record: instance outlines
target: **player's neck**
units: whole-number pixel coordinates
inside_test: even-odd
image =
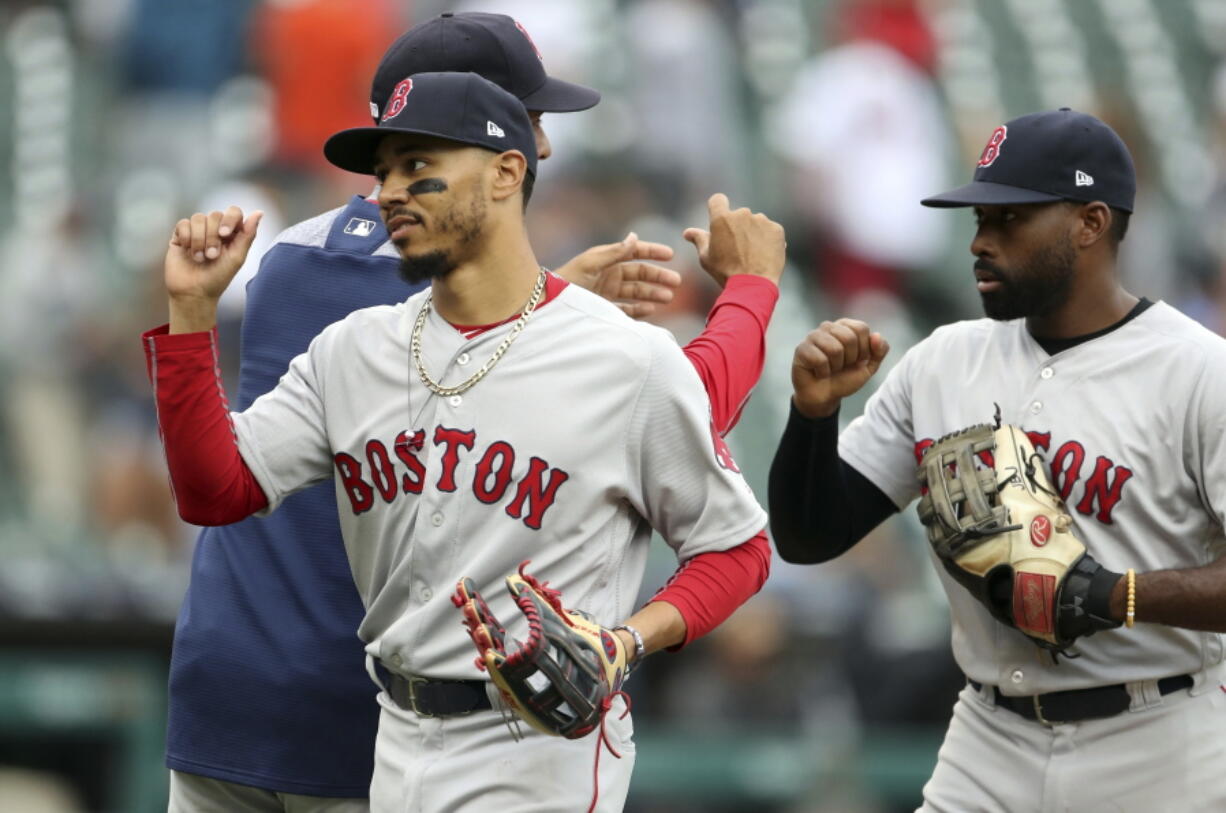
[[[1065,339],[1088,335],[1105,329],[1125,318],[1139,300],[1119,285],[1114,275],[1104,275],[1092,280],[1086,280],[1080,285],[1074,285],[1069,297],[1059,309],[1042,317],[1032,316],[1026,319],[1027,328],[1032,336],[1045,339]]]
[[[444,278],[432,282],[433,306],[442,317],[453,324],[474,325],[492,324],[513,316],[523,309],[538,278],[539,266],[522,226],[517,224],[514,228],[489,235],[483,250],[456,268]]]

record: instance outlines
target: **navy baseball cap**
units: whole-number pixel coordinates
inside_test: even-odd
[[[534,132],[527,112],[518,99],[495,84],[474,73],[421,73],[401,79],[394,87],[386,109],[377,126],[347,129],[332,135],[324,145],[324,155],[336,167],[361,174],[373,174],[376,151],[383,138],[392,133],[410,133],[437,137],[499,152],[518,149],[528,161],[528,171],[536,176],[537,152]]]
[[[974,206],[1042,203],[1066,200],[1084,202],[1101,201],[1112,207],[1128,212],[1133,212],[1136,187],[1134,164],[1126,145],[1112,129],[1095,117],[1066,108],[1030,114],[1016,118],[996,128],[980,156],[971,184],[920,201],[925,206],[944,208]]]
[[[376,121],[381,118],[386,103],[400,79],[417,73],[445,71],[477,73],[516,96],[528,110],[546,112],[573,112],[591,108],[599,102],[600,94],[596,90],[547,76],[540,53],[522,25],[507,15],[478,12],[446,13],[417,25],[402,35],[389,47],[376,71],[371,90],[371,112]]]

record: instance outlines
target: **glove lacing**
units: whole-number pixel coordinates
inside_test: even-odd
[[[601,721],[596,746],[593,770],[593,797],[587,813],[595,811],[599,796],[599,776],[598,771],[601,752],[603,746],[618,759],[623,758],[609,740],[606,729],[606,718],[615,698],[620,696],[625,704],[625,710],[617,719],[622,719],[630,713],[631,705],[631,698],[624,690],[619,690],[605,697],[601,702]]]
[[[600,726],[595,749],[593,765],[593,794],[588,813],[595,811],[599,797],[599,763],[602,750],[607,749],[615,758],[622,759],[621,755],[609,740],[606,727],[606,718],[616,698],[621,697],[625,705],[625,709],[618,719],[624,719],[631,711],[631,697],[623,690],[619,689],[601,700]],[[548,581],[539,581],[525,570],[530,561],[526,560],[519,566],[519,575],[549,603],[562,619],[569,623],[569,614],[561,602],[561,591],[548,586]],[[536,642],[531,639],[540,635],[539,624],[531,625],[530,639],[526,648],[531,648]],[[530,605],[523,605],[526,613],[530,610]]]

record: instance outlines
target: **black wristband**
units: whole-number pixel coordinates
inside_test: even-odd
[[[1124,575],[1105,569],[1086,553],[1068,573],[1059,599],[1058,618],[1060,637],[1070,641],[1081,636],[1090,635],[1099,630],[1112,629],[1121,626],[1122,622],[1112,619],[1110,613],[1110,598],[1113,588]]]

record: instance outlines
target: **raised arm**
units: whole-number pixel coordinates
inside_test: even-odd
[[[714,194],[708,201],[709,229],[687,228],[682,237],[695,245],[700,265],[723,290],[709,314],[702,333],[683,348],[686,355],[699,374],[708,396],[716,429],[722,436],[732,429],[760,376],[764,365],[766,346],[765,334],[779,296],[778,283],[785,267],[784,228],[763,215],[744,208],[732,210],[725,194]],[[622,242],[593,247],[569,261],[555,273],[616,303],[630,316],[640,318],[654,313],[657,304],[669,303],[682,279],[677,272],[652,262],[672,259],[674,250],[663,244],[642,241],[632,232]]]
[[[258,210],[245,219],[239,207],[231,206],[224,212],[198,213],[177,222],[171,238],[164,264],[164,278],[169,300],[169,332],[173,334],[209,331],[216,325],[217,304],[222,294],[242,265],[253,241],[263,213]]]
[[[180,515],[188,522],[203,525],[219,525],[237,521],[269,505],[267,499],[238,451],[234,428],[216,368],[216,316],[219,297],[243,263],[256,231],[262,213],[246,218],[236,206],[223,213],[197,214],[177,222],[163,268],[169,300],[170,326],[148,332],[142,337],[173,489]]]
[[[779,294],[778,284],[786,264],[786,242],[783,227],[760,213],[753,213],[748,208],[730,209],[728,197],[717,193],[708,200],[709,229],[689,228],[682,235],[695,246],[701,267],[724,289],[709,314],[703,332],[683,348],[686,356],[697,371],[710,400],[715,429],[722,436],[733,428],[761,375],[766,353],[766,332]]]
[[[841,554],[897,509],[889,498],[869,480],[838,457],[838,411],[842,399],[858,391],[876,373],[889,350],[887,341],[859,320],[845,319],[824,323],[805,337],[794,353],[792,372],[794,390],[789,421],[772,462],[768,491],[772,536],[783,560],[798,563],[821,563]]]

